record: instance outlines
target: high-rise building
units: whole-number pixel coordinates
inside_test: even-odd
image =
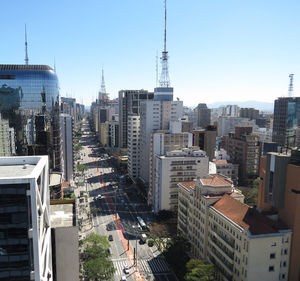
[[[49,207],[50,203],[49,190],[49,177],[48,156],[28,156],[26,157],[0,157],[0,198],[1,204],[0,215],[1,219],[0,224],[0,265],[0,279],[4,281],[7,280],[33,280],[37,281],[46,280],[53,280],[52,268],[51,235],[50,214]]]
[[[203,103],[199,103],[197,107],[198,117],[198,121],[197,123],[198,127],[205,128],[210,125],[211,114],[211,110],[207,108],[207,105]]]
[[[208,175],[209,161],[204,151],[200,150],[197,148],[182,148],[184,149],[170,151],[162,156],[156,155],[154,161],[154,172],[153,195],[153,208],[155,213],[157,213],[161,210],[169,210],[177,212],[178,206],[178,183],[183,182],[189,182],[198,177],[204,177]]]
[[[282,97],[275,100],[274,109],[274,114],[273,129],[272,140],[282,147],[286,146],[290,147],[294,146],[295,140],[295,130],[300,124],[300,97]]]
[[[15,155],[15,134],[14,129],[9,127],[9,121],[7,120],[2,120],[1,115],[0,113],[0,156],[10,156]]]
[[[60,114],[60,118],[61,138],[62,145],[63,163],[63,170],[62,168],[63,176],[65,181],[69,181],[73,179],[74,167],[74,118],[67,114]]]
[[[214,126],[208,126],[204,129],[200,129],[194,130],[192,131],[193,135],[193,146],[197,146],[202,150],[204,150],[209,158],[210,162],[214,159],[215,149],[216,151],[216,146],[217,128]]]
[[[183,101],[145,101],[141,102],[140,113],[140,148],[139,157],[140,168],[139,177],[140,179],[146,187],[148,192],[149,174],[150,145],[150,138],[152,133],[158,130],[169,130],[170,126],[170,121],[177,121],[183,114]]]
[[[140,105],[141,101],[148,100],[153,100],[154,96],[154,94],[145,90],[122,90],[120,91],[119,92],[119,144],[120,148],[127,148],[127,126],[128,116],[132,114],[139,115],[140,113]]]
[[[300,154],[298,150],[292,150],[292,153],[277,153],[273,152],[269,153],[265,156],[261,157],[260,166],[260,180],[258,196],[258,207],[264,212],[273,214],[273,218],[277,216],[278,220],[284,222],[293,232],[291,239],[291,249],[287,247],[283,254],[288,257],[290,257],[290,264],[286,263],[282,265],[285,269],[289,270],[289,278],[287,278],[287,274],[285,274],[285,279],[281,276],[283,280],[299,280],[300,274],[299,259],[300,261],[300,184]]]
[[[128,149],[128,173],[131,178],[135,183],[139,176],[139,171],[140,165],[139,161],[140,141],[140,116],[138,115],[129,115],[128,118],[128,128],[127,126],[128,134],[128,143],[127,141]]]
[[[183,132],[161,131],[156,131],[155,133],[151,134],[150,149],[149,175],[149,187],[147,197],[148,201],[148,205],[154,205],[153,190],[155,179],[154,167],[154,163],[156,156],[161,156],[166,154],[167,152],[175,150],[179,150],[183,148],[187,148],[192,147],[192,134],[187,132]]]
[[[251,183],[254,179],[258,177],[259,173],[259,160],[261,153],[261,144],[258,135],[252,133],[252,127],[236,127],[235,132],[223,137],[223,144],[224,148],[227,152],[230,157],[231,162],[239,165],[239,184],[246,184]]]
[[[292,230],[289,227],[281,223],[276,222],[265,216],[255,209],[243,204],[244,197],[240,190],[235,189],[231,182],[227,177],[220,175],[211,175],[208,177],[198,179],[194,181],[179,184],[178,201],[178,230],[182,235],[186,236],[192,245],[191,252],[193,258],[199,258],[215,265],[220,276],[220,280],[243,280],[247,281],[258,280],[288,280],[289,253],[291,245]]]
[[[239,115],[240,117],[245,118],[249,118],[250,120],[254,119],[258,119],[259,117],[259,110],[258,110],[254,108],[240,108]]]
[[[57,76],[51,67],[44,65],[30,65],[0,65],[0,112],[3,120],[8,120],[10,128],[14,128],[15,135],[16,155],[26,155],[31,153],[35,154],[44,145],[43,154],[47,153],[50,158],[50,167],[54,170],[61,170],[61,161],[60,157],[61,153],[60,140],[59,117],[59,84]],[[35,119],[37,115],[44,116],[45,127],[43,134],[43,138],[39,138],[40,143],[32,143],[37,140],[35,124],[38,122]]]

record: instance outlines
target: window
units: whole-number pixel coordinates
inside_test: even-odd
[[[275,259],[275,253],[271,253],[270,255],[270,259]]]
[[[273,272],[274,270],[274,266],[269,266],[269,272]]]
[[[286,261],[283,262],[283,267],[286,267]]]
[[[287,249],[284,249],[284,255],[287,255]]]
[[[282,275],[281,279],[285,279],[285,274],[282,274]]]

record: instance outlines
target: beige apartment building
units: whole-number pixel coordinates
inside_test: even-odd
[[[244,197],[240,190],[235,189],[230,179],[222,175],[215,174],[207,177],[189,182],[179,184],[178,199],[178,232],[184,235],[188,238],[192,245],[191,254],[194,258],[199,258],[213,264],[217,267],[220,276],[220,280],[249,281],[264,280],[262,281],[288,280],[289,257],[291,236],[292,232],[284,225],[278,223],[263,215],[255,209],[250,207],[243,203]]]

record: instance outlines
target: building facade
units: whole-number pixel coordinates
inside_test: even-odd
[[[161,210],[169,210],[177,212],[178,206],[178,183],[187,181],[188,182],[198,177],[203,177],[208,175],[209,161],[204,151],[200,150],[197,148],[186,148],[178,150],[170,151],[162,156],[156,155],[154,161],[154,172],[153,195],[153,205],[154,213],[157,213]]]
[[[278,143],[278,145],[282,147],[286,146],[290,147],[294,146],[295,140],[295,132],[296,128],[300,125],[300,97],[283,97],[276,100],[275,99],[274,110],[273,133],[272,138],[274,142]]]
[[[277,153],[273,152],[269,153],[265,156],[261,157],[260,168],[260,180],[258,196],[258,207],[264,212],[273,214],[273,216],[277,216],[279,220],[285,223],[293,232],[291,239],[291,248],[287,254],[290,258],[290,265],[286,264],[285,266],[289,271],[289,278],[283,279],[281,280],[298,280],[300,276],[300,269],[299,265],[300,255],[300,195],[300,156],[298,150],[292,150],[292,153]]]
[[[148,100],[153,100],[154,98],[154,93],[149,92],[145,90],[123,90],[119,91],[119,142],[120,148],[127,148],[127,124],[128,116],[131,114],[139,115],[140,111],[140,105],[141,101]]]
[[[155,133],[151,134],[150,149],[149,175],[149,187],[147,197],[148,201],[148,205],[154,206],[153,190],[155,179],[154,167],[154,163],[156,156],[160,156],[164,155],[168,152],[175,150],[179,150],[179,149],[192,147],[192,134],[185,132],[172,133],[169,131],[156,131]]]
[[[199,258],[213,264],[217,267],[220,276],[220,280],[234,280],[239,281],[246,280],[287,280],[288,274],[289,257],[287,253],[290,251],[291,230],[284,225],[275,222],[246,205],[243,202],[244,197],[240,191],[235,189],[229,179],[221,175],[210,175],[209,177],[200,179],[192,182],[179,184],[178,230],[181,234],[186,236],[193,246],[191,255],[195,258]]]
[[[254,119],[258,119],[259,117],[259,110],[258,110],[254,108],[240,108],[239,115],[240,117],[245,118],[249,118],[250,120]]]
[[[51,236],[50,214],[49,207],[50,203],[49,188],[49,177],[48,156],[29,156],[25,157],[0,157],[0,195],[1,205],[0,240],[1,246],[0,265],[0,280],[27,280],[44,281],[53,280],[52,267]]]
[[[60,114],[60,118],[61,138],[62,143],[63,163],[63,169],[62,171],[64,180],[69,182],[69,181],[73,179],[74,167],[75,162],[74,161],[74,133],[75,135],[74,121],[73,117],[67,114]]]
[[[129,115],[128,118],[128,125],[127,129],[128,133],[128,140],[127,144],[128,148],[128,173],[131,179],[135,182],[136,182],[139,177],[139,172],[140,164],[139,160],[140,142],[140,116],[138,115]]]
[[[222,116],[218,118],[218,135],[219,137],[228,135],[229,133],[234,131],[235,129],[235,127],[250,127],[255,128],[256,124],[255,125],[255,120],[249,120],[248,118],[234,117],[226,117]]]
[[[210,125],[211,117],[211,110],[207,108],[207,105],[203,103],[199,103],[197,107],[198,119],[197,126],[201,128],[205,128]]]

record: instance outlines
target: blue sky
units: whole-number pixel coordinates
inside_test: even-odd
[[[174,88],[174,95],[183,100],[185,105],[194,106],[201,102],[210,103],[218,101],[234,100],[238,101],[255,100],[273,102],[277,97],[287,95],[289,79],[287,74],[294,73],[294,92],[297,97],[300,93],[300,38],[299,34],[300,20],[300,1],[262,0],[168,0],[168,21],[167,48],[169,52],[169,68],[171,84]],[[1,15],[0,28],[1,32],[0,63],[24,63],[24,24],[27,24],[29,51],[29,64],[46,64],[53,66],[54,56],[60,83],[62,96],[72,96],[87,105],[95,99],[101,83],[101,68],[104,67],[106,88],[112,97],[116,97],[120,89],[146,89],[152,92],[155,85],[155,75],[156,53],[160,55],[163,47],[163,0],[63,0],[41,1],[35,0],[17,1],[0,1]]]

